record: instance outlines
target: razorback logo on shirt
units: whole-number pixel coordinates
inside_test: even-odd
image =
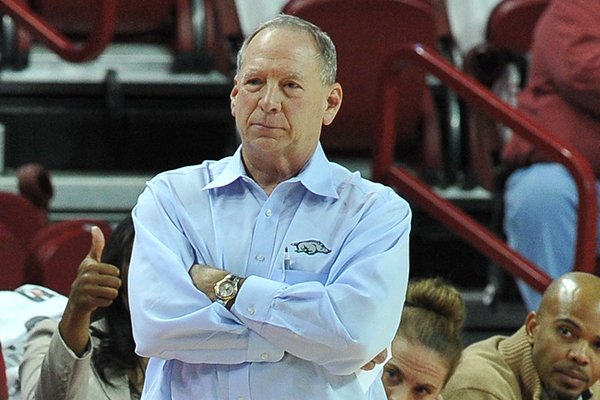
[[[312,239],[314,240],[306,240],[293,243],[291,245],[295,247],[295,253],[305,253],[309,255],[313,255],[319,253],[327,254],[332,251],[326,247],[321,241]]]

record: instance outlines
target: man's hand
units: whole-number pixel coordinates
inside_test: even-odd
[[[108,307],[118,295],[121,282],[119,275],[119,270],[116,266],[99,262],[105,245],[105,240],[102,232],[97,226],[91,228],[92,242],[90,251],[80,264],[77,275],[71,286],[71,290],[65,311],[59,325],[59,329],[64,341],[76,354],[80,355],[84,352],[88,342],[91,313],[99,307]]]
[[[377,355],[370,361],[364,365],[361,369],[362,370],[369,371],[373,369],[377,365],[383,363],[386,359],[388,354],[387,349],[385,349]]]
[[[217,268],[201,264],[194,264],[190,269],[189,273],[196,288],[208,296],[210,300],[214,302],[216,299],[214,291],[214,284],[228,275],[228,272]]]

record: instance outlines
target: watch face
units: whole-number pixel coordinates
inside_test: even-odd
[[[233,295],[234,293],[234,285],[230,282],[223,282],[218,288],[219,296],[223,298],[227,298]]]

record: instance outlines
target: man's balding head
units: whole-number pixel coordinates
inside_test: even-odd
[[[595,309],[595,313],[600,313],[600,277],[588,273],[580,272],[570,272],[560,277],[551,283],[545,292],[538,310],[538,314],[543,314],[546,312],[556,313],[558,310],[574,308],[582,306]]]
[[[525,324],[529,340],[532,345],[532,360],[549,399],[564,400],[575,399],[600,378],[600,277],[591,274],[579,272],[571,272],[555,280],[546,290],[538,311],[529,313]]]

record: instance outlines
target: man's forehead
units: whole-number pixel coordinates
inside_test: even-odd
[[[246,53],[265,52],[278,54],[297,53],[313,53],[318,56],[317,45],[312,35],[308,32],[297,28],[283,27],[271,27],[258,32],[254,38],[248,43]]]
[[[315,49],[306,46],[302,47],[295,46],[295,47],[286,46],[286,48],[273,48],[268,45],[264,47],[249,48],[241,65],[240,71],[242,75],[262,73],[270,73],[297,79],[305,78],[308,75],[320,71],[322,61]]]

